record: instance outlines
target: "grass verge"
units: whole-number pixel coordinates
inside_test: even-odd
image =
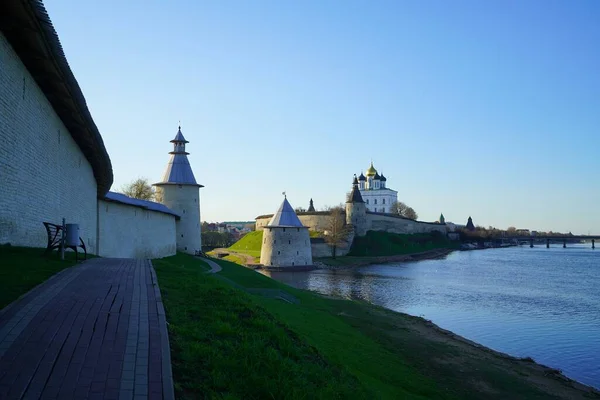
[[[39,248],[21,247],[1,245],[0,248],[0,310],[22,295],[49,278],[56,273],[68,267],[75,265],[75,253],[70,250],[65,251],[65,260],[61,261],[55,250],[48,256],[43,255],[45,249]]]
[[[455,399],[492,399],[525,398],[529,399],[582,398],[582,391],[577,391],[560,379],[553,380],[547,376],[548,371],[535,364],[503,357],[494,352],[471,345],[433,328],[427,321],[361,302],[327,298],[310,292],[293,288],[225,260],[216,260],[224,270],[213,276],[202,273],[198,261],[190,257],[185,267],[169,268],[159,260],[155,261],[161,289],[165,295],[174,359],[174,368],[179,398],[286,398]],[[282,301],[267,295],[274,289],[284,291],[298,301]]]
[[[258,304],[255,297],[205,272],[206,264],[190,256],[178,255],[175,263],[172,257],[153,261],[158,277],[169,323],[169,331],[172,350],[172,359],[177,398],[184,399],[211,398],[244,399],[258,399],[273,398],[277,399],[330,398],[370,398],[368,392],[358,381],[342,367],[328,362],[317,349]]]
[[[440,248],[456,248],[460,245],[451,241],[443,234],[436,232],[417,234],[398,234],[380,231],[368,231],[364,237],[355,237],[350,251],[347,255],[360,257],[389,256],[417,253]]]

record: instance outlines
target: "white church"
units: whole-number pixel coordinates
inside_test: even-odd
[[[397,202],[398,192],[387,187],[387,179],[383,174],[379,174],[372,162],[366,172],[366,177],[361,171],[358,181],[360,193],[366,205],[367,211],[383,213],[389,213],[392,204]]]

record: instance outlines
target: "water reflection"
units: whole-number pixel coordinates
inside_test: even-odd
[[[268,275],[292,286],[316,291],[325,294],[368,301],[394,310],[422,316],[445,328],[495,349],[518,356],[531,356],[539,362],[561,369],[570,377],[600,388],[600,260],[600,251],[581,246],[573,246],[568,248],[515,248],[453,253],[445,259],[372,266],[338,271],[319,270],[306,272],[273,272]]]

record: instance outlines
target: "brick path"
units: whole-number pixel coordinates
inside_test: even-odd
[[[166,320],[154,269],[149,260],[115,259],[93,259],[57,274],[0,312],[0,399],[174,399]]]

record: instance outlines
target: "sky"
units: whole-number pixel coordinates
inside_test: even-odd
[[[398,198],[418,211],[420,221],[436,221],[442,212],[448,221],[464,224],[470,215],[476,225],[525,228],[534,230],[600,234],[600,154],[600,2],[594,0],[420,1],[285,0],[225,1],[142,0],[118,1],[45,0],[45,4],[111,158],[114,174],[113,191],[141,176],[157,183],[163,175],[179,122],[187,140],[190,164],[201,188],[201,217],[208,221],[252,220],[258,215],[276,212],[285,190],[292,206],[307,208],[312,197],[316,208],[343,203],[354,175],[368,168],[370,161],[386,176],[388,187],[398,191]]]

